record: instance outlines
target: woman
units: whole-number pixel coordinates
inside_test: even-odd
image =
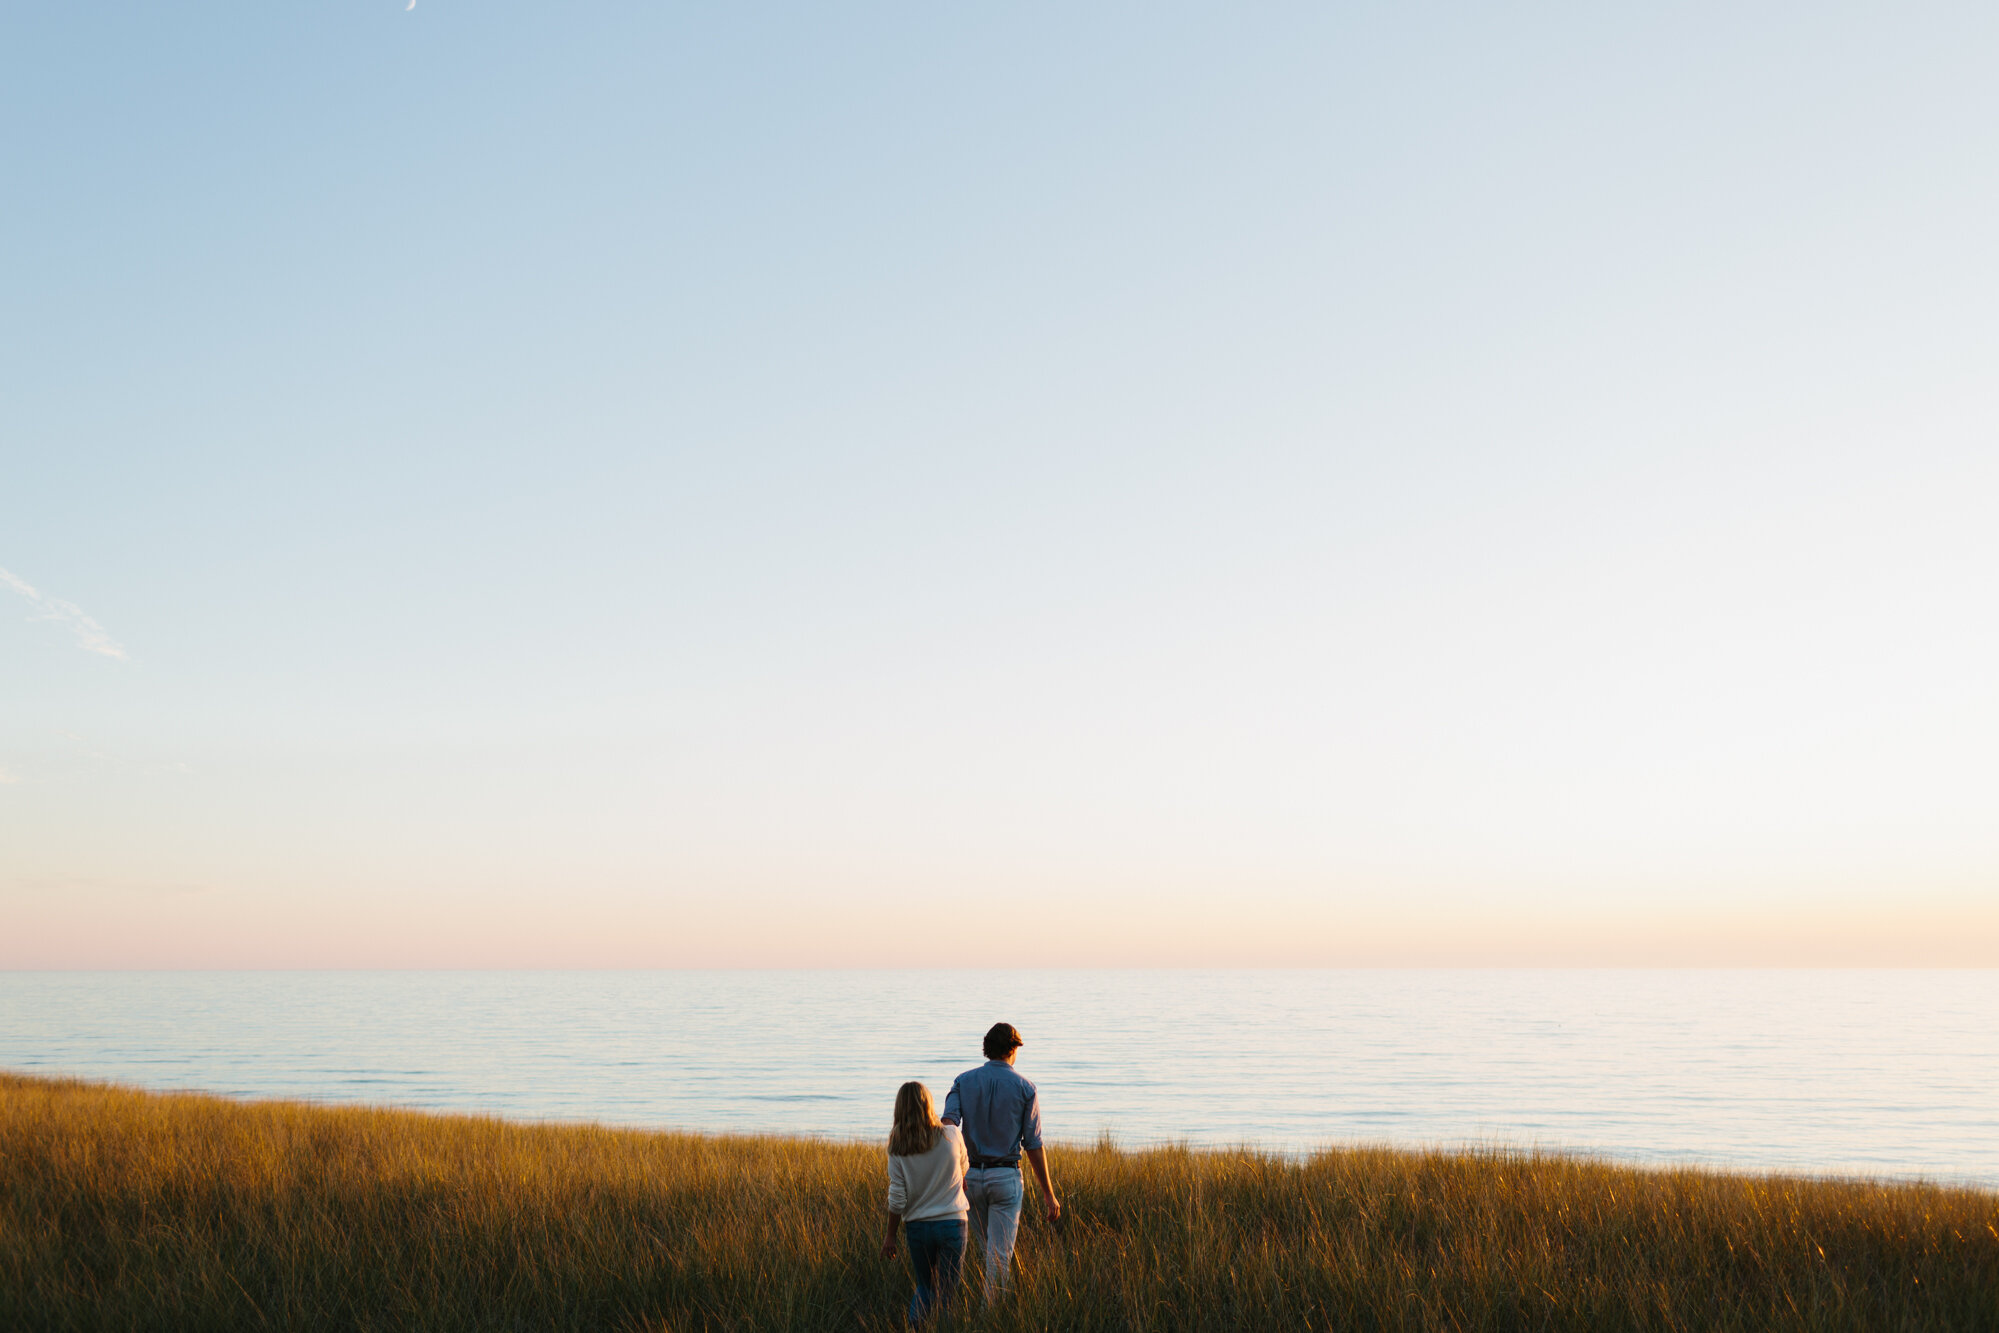
[[[910,1264],[917,1286],[908,1311],[911,1326],[921,1324],[933,1310],[947,1306],[959,1280],[966,1243],[969,1203],[962,1187],[968,1160],[959,1128],[941,1123],[928,1090],[921,1082],[904,1083],[897,1092],[888,1149],[889,1184],[886,1233],[882,1251],[885,1258],[895,1258],[897,1228],[906,1226]]]

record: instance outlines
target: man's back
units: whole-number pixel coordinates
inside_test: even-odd
[[[1004,1060],[990,1059],[984,1064],[964,1072],[955,1080],[946,1099],[943,1116],[961,1123],[967,1149],[974,1159],[1017,1160],[1021,1150],[1042,1148],[1040,1113],[1037,1088]]]

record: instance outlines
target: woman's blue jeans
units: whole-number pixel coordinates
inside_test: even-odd
[[[945,1218],[904,1223],[908,1256],[915,1277],[916,1289],[909,1308],[909,1320],[912,1325],[920,1324],[934,1311],[948,1305],[958,1285],[966,1246],[967,1222],[962,1218]]]

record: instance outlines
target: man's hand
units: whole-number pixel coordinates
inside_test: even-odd
[[[891,1260],[895,1259],[897,1252],[897,1246],[895,1238],[891,1236],[883,1242],[882,1253],[883,1258]]]
[[[1060,1220],[1061,1206],[1056,1196],[1048,1170],[1044,1150],[1040,1148],[1026,1148],[1024,1152],[1039,1187],[1038,1193],[1043,1203],[1044,1215],[1051,1224]]]

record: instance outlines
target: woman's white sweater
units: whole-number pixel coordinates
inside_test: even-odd
[[[961,1132],[957,1126],[943,1125],[934,1145],[924,1153],[907,1156],[889,1155],[888,1212],[902,1216],[904,1223],[966,1216],[970,1208],[962,1184],[968,1160]]]

